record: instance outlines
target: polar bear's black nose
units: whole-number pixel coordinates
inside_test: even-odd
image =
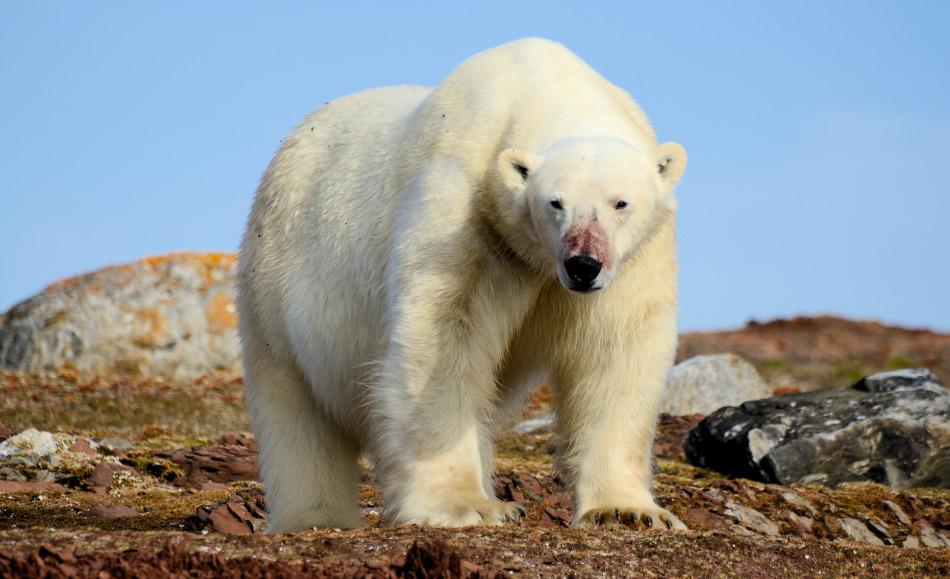
[[[570,258],[565,261],[565,269],[567,274],[571,281],[578,285],[578,289],[588,289],[603,267],[601,262],[589,256],[578,255]]]

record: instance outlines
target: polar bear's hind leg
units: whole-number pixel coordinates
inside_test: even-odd
[[[362,525],[358,504],[359,465],[359,446],[333,423],[318,406],[306,381],[293,363],[274,360],[270,353],[258,351],[245,357],[248,405],[251,412],[260,452],[261,477],[264,483],[270,517],[268,531],[272,533],[290,532],[315,527],[355,528]]]

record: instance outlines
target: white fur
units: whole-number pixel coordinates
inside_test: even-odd
[[[528,38],[488,50],[465,61],[435,89],[400,87],[372,90],[333,101],[310,116],[285,141],[261,181],[241,249],[238,301],[249,407],[260,446],[262,472],[275,533],[317,526],[354,527],[361,524],[357,499],[359,455],[372,456],[389,521],[453,526],[500,523],[518,516],[518,506],[497,500],[491,489],[491,432],[518,406],[526,389],[544,378],[555,387],[559,420],[559,468],[573,486],[577,525],[598,523],[597,510],[632,512],[678,524],[673,516],[656,506],[651,495],[651,446],[657,409],[676,346],[676,271],[672,190],[686,165],[685,151],[676,143],[658,146],[648,120],[635,102],[560,44]],[[592,293],[578,294],[562,286],[566,231],[595,223],[604,242],[597,251],[606,260]],[[559,212],[549,204],[555,196],[563,203]]]

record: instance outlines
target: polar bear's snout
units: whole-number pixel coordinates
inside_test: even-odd
[[[564,286],[572,291],[585,292],[597,291],[605,287],[606,283],[597,284],[597,280],[603,270],[609,266],[609,245],[606,233],[600,223],[595,218],[585,223],[579,224],[569,228],[562,240],[561,260],[559,264],[560,278]]]
[[[592,284],[599,274],[602,268],[602,263],[596,259],[586,255],[577,255],[566,260],[564,266],[568,277],[573,283],[571,289],[578,291],[589,291],[593,289]]]

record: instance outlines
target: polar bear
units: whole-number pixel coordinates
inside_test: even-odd
[[[521,506],[497,499],[491,487],[493,432],[518,408],[527,390],[544,380],[556,390],[558,471],[572,486],[576,527],[616,523],[684,528],[679,519],[656,504],[651,492],[653,434],[658,406],[676,350],[675,188],[686,166],[686,151],[676,143],[660,144],[639,105],[558,42],[526,38],[482,52],[464,61],[436,89],[408,86],[371,90],[333,101],[308,117],[284,142],[261,180],[241,247],[238,277],[238,302],[248,404],[260,449],[261,472],[271,513],[269,532],[286,532],[313,527],[360,527],[358,504],[359,458],[369,456],[384,500],[384,519],[394,524],[413,523],[455,527],[518,520]]]

